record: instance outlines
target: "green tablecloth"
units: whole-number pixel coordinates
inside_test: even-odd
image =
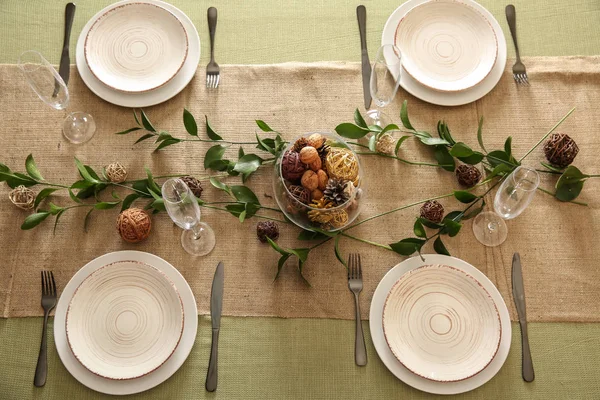
[[[204,380],[210,345],[209,320],[200,316],[199,334],[193,351],[183,368],[163,385],[133,398],[170,399],[221,398],[227,399],[348,398],[372,399],[379,398],[430,399],[435,397],[415,390],[397,380],[382,364],[375,354],[365,322],[369,363],[366,368],[356,368],[353,362],[353,322],[326,319],[224,318],[220,349],[220,382],[218,391],[212,395],[204,391]],[[355,10],[358,1],[287,1],[263,0],[242,2],[233,0],[211,3],[203,1],[181,0],[171,2],[181,8],[196,23],[202,39],[202,63],[206,63],[208,43],[205,12],[208,6],[215,5],[219,10],[217,47],[218,61],[222,63],[273,63],[291,61],[358,60],[360,55]],[[586,399],[600,397],[600,374],[598,368],[600,324],[536,323],[529,327],[537,381],[526,385],[520,378],[520,349],[517,325],[513,325],[513,345],[507,362],[496,378],[478,390],[455,397],[467,399]],[[518,27],[522,53],[526,55],[590,55],[599,53],[600,5],[596,0],[561,1],[557,0],[514,0],[517,9]],[[49,344],[49,378],[46,387],[38,389],[32,385],[41,328],[41,318],[0,320],[0,399],[93,399],[106,397],[87,389],[72,378],[59,361],[51,338]],[[15,63],[22,50],[38,49],[52,62],[58,62],[62,40],[64,2],[46,0],[34,1],[1,0],[0,5],[0,63]],[[372,54],[377,48],[385,19],[401,2],[388,0],[362,1],[367,6],[369,46]],[[82,25],[98,10],[113,1],[107,0],[79,0],[71,44],[73,50]],[[510,42],[503,11],[505,2],[483,0],[483,4],[497,17]],[[0,137],[7,141],[11,135],[0,128]],[[515,53],[509,43],[509,58]]]

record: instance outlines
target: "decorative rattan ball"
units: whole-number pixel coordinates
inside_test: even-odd
[[[279,227],[275,222],[271,221],[262,221],[257,223],[257,235],[259,239],[262,243],[267,243],[267,237],[274,241],[278,239],[279,235]]]
[[[311,170],[307,170],[303,175],[301,179],[301,184],[302,186],[310,191],[312,191],[318,188],[319,185],[318,174]]]
[[[439,223],[443,220],[444,214],[444,207],[440,203],[435,200],[430,200],[423,204],[420,210],[420,217],[424,218],[430,221],[435,223]]]
[[[310,196],[310,191],[299,185],[290,185],[288,189],[290,193],[292,196],[292,200],[299,201],[300,203],[308,205],[309,204],[311,199]]]
[[[129,208],[120,213],[117,220],[117,230],[123,240],[132,243],[136,243],[144,240],[149,236],[151,229],[151,218],[147,212],[138,208]]]
[[[203,192],[203,189],[201,185],[200,181],[192,176],[185,176],[180,178],[190,189],[195,196],[196,198],[200,198]]]
[[[319,157],[319,154],[315,147],[310,146],[306,146],[301,150],[300,155],[300,160],[305,164],[311,164],[316,161]]]
[[[299,153],[291,151],[286,151],[283,156],[281,165],[283,178],[291,181],[295,181],[299,180],[302,176],[306,169],[305,165],[301,162],[300,158]]]
[[[396,142],[392,135],[388,134],[390,133],[386,133],[381,136],[378,139],[376,143],[376,150],[381,153],[388,154],[393,154],[395,149],[395,144]]]
[[[12,203],[17,207],[26,210],[32,209],[34,206],[35,198],[36,196],[34,191],[22,185],[21,185],[16,187],[16,188],[9,192],[9,198]]]
[[[480,181],[481,177],[481,172],[475,166],[463,164],[457,167],[456,172],[456,176],[458,181],[460,185],[468,188],[472,187]]]
[[[328,224],[327,229],[338,229],[344,227],[348,223],[349,217],[348,213],[343,209],[337,209],[329,212],[331,214],[331,218]]]
[[[566,134],[558,133],[553,133],[544,145],[544,152],[547,159],[551,164],[562,168],[566,167],[572,163],[579,152],[579,148],[573,139]]]
[[[308,138],[308,145],[313,147],[317,149],[321,148],[324,144],[326,140],[321,134],[315,133],[311,134]]]
[[[358,177],[359,169],[358,161],[355,155],[351,150],[344,148],[330,148],[326,157],[326,166],[329,177],[339,179],[353,181]]]
[[[113,162],[105,167],[105,174],[109,181],[115,183],[121,183],[125,181],[127,176],[127,172],[124,166],[118,162]]]

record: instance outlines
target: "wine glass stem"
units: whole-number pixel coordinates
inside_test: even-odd
[[[199,225],[201,224],[199,222],[191,227],[192,233],[193,231],[193,236],[194,240],[199,240],[201,237],[203,232],[203,228]]]

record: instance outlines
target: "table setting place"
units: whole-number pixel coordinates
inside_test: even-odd
[[[181,387],[194,386],[194,397],[257,398],[384,398],[463,394],[467,398],[550,398],[554,376],[548,371],[553,345],[539,339],[539,323],[597,322],[597,238],[598,143],[592,132],[599,120],[594,108],[600,98],[597,59],[520,57],[516,6],[496,3],[492,11],[473,0],[409,0],[395,4],[382,25],[376,4],[343,5],[346,35],[330,41],[351,39],[351,63],[218,64],[217,21],[221,16],[224,36],[247,16],[204,5],[200,13],[182,0],[177,6],[160,0],[122,0],[104,7],[68,3],[52,31],[63,33],[60,55],[20,47],[16,66],[0,64],[1,106],[7,121],[0,134],[8,143],[0,163],[2,242],[2,318],[41,316],[31,334],[42,335],[38,354],[19,373],[28,386],[18,393],[8,384],[0,384],[0,398],[78,398],[142,393],[150,398],[188,398]],[[302,385],[326,378],[334,388],[321,394],[294,389],[291,379]],[[390,387],[377,394],[353,387],[352,380]],[[315,331],[252,322],[271,318],[273,324],[310,323]],[[600,388],[594,386],[570,398],[599,398]],[[312,366],[325,377],[284,372]],[[319,320],[335,320],[336,329],[318,332]],[[334,342],[343,358],[328,357],[326,344]],[[43,139],[31,140],[33,126],[43,126]],[[271,376],[270,391],[258,387],[263,375]],[[201,63],[201,38],[210,45]],[[518,22],[529,33],[527,11]],[[77,392],[57,394],[58,384]],[[251,40],[239,29],[235,41]],[[346,383],[334,384],[340,374],[348,375]],[[262,340],[273,347],[252,347]],[[507,46],[507,27],[514,46]]]

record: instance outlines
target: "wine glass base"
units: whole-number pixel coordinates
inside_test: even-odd
[[[63,123],[62,131],[65,138],[69,141],[75,144],[81,144],[90,140],[94,136],[96,129],[96,124],[92,116],[83,112],[73,112],[66,117]]]
[[[477,240],[484,245],[490,247],[494,247],[500,245],[507,239],[508,229],[504,220],[497,214],[493,212],[482,212],[473,219],[472,229],[473,227],[473,232]]]
[[[202,230],[201,236],[197,239],[194,238],[194,232],[191,230],[185,230],[181,237],[181,242],[185,251],[194,256],[204,256],[210,253],[215,246],[216,240],[214,232],[208,224],[204,223],[198,223]]]

